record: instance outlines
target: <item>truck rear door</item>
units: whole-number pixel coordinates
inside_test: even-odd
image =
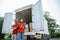
[[[43,20],[41,20],[42,18],[41,19],[42,11],[42,6],[40,1],[38,1],[32,8],[32,23],[33,21],[32,26],[33,32],[39,32],[40,31],[42,26],[41,25]]]
[[[11,33],[12,22],[13,20],[13,13],[5,13],[3,25],[2,29],[2,33]]]

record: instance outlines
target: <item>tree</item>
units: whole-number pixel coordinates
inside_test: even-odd
[[[4,34],[1,33],[2,29],[3,22],[4,18],[2,17],[0,17],[0,38],[4,38]]]
[[[0,17],[0,34],[2,30],[3,20],[5,18],[2,17]]]
[[[56,27],[56,24],[55,19],[51,18],[52,17],[48,14],[50,13],[46,11],[45,13],[44,11],[44,16],[46,19],[48,23],[48,29],[51,36],[52,37],[54,37],[54,33],[55,31],[54,27]]]

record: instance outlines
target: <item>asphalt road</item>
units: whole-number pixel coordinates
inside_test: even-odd
[[[51,38],[48,40],[60,40],[60,38]]]

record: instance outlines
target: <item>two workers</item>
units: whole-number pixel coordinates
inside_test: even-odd
[[[15,23],[12,27],[13,30],[12,35],[12,40],[24,40],[24,23],[22,18],[18,24],[16,20],[15,19]]]

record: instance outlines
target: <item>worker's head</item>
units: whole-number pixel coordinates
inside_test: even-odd
[[[23,22],[23,19],[20,19],[20,22]]]

